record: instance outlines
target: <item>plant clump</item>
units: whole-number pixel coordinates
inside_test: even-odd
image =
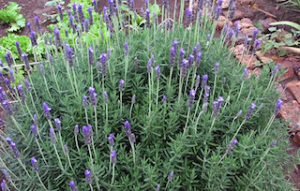
[[[121,8],[124,2],[109,0],[101,15],[105,30],[109,30],[109,38],[103,38],[101,29],[93,41],[86,41],[84,37],[92,26],[93,17],[85,17],[79,3],[69,12],[70,28],[54,28],[54,41],[48,42],[54,48],[50,51],[46,48],[45,59],[40,59],[38,65],[33,66],[29,63],[27,54],[21,53],[27,75],[23,83],[14,86],[14,73],[18,73],[8,56],[7,63],[11,70],[9,78],[3,76],[12,98],[1,89],[1,103],[6,112],[6,132],[1,134],[1,146],[3,151],[0,159],[1,169],[6,178],[1,185],[5,188],[20,190],[137,190],[142,191],[157,190],[290,190],[291,186],[285,178],[282,167],[288,158],[286,151],[288,144],[281,129],[282,123],[275,118],[280,109],[282,102],[273,88],[275,82],[280,73],[280,68],[271,66],[263,68],[260,75],[251,74],[233,58],[227,47],[234,43],[239,30],[229,29],[223,30],[220,38],[213,38],[217,19],[220,14],[221,1],[216,4],[200,4],[195,11],[185,8],[182,0],[178,20],[166,0],[160,18],[153,12],[150,20],[149,1],[145,1],[144,10],[145,23],[142,28],[133,28],[130,20],[123,20]],[[245,42],[245,52],[256,50],[260,42],[254,39]],[[74,36],[72,45],[62,37],[60,31],[66,30]],[[35,44],[35,35],[30,40]],[[17,100],[12,102],[10,98]]]

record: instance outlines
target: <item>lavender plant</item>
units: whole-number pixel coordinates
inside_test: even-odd
[[[109,9],[105,7],[102,14],[106,29],[111,32],[109,39],[95,36],[95,42],[85,41],[84,35],[89,33],[84,23],[88,16],[81,13],[83,7],[75,5],[74,12],[68,12],[74,26],[70,26],[69,34],[73,39],[71,46],[59,32],[55,33],[54,49],[47,53],[46,60],[39,60],[41,70],[30,73],[31,68],[28,60],[24,59],[29,75],[24,85],[14,91],[11,80],[5,80],[15,101],[12,101],[4,91],[0,92],[1,103],[6,112],[6,132],[1,134],[1,147],[0,168],[5,174],[5,180],[1,184],[2,188],[21,191],[26,190],[137,190],[141,191],[158,190],[290,190],[291,186],[285,178],[282,167],[288,158],[286,151],[288,144],[282,131],[282,123],[275,118],[283,104],[272,87],[280,72],[278,67],[263,68],[260,76],[244,74],[244,69],[228,52],[227,46],[228,38],[213,38],[215,22],[202,14],[210,14],[207,8],[212,5],[204,2],[196,13],[190,10],[185,11],[184,0],[181,0],[179,23],[170,13],[168,3],[164,4],[162,23],[147,22],[141,30],[131,29],[129,20],[124,29],[122,23],[123,16],[120,6],[126,6],[117,1],[109,0]],[[167,27],[168,22],[163,21],[174,20],[173,27]],[[215,17],[219,16],[220,9],[218,5],[216,11]],[[186,11],[186,22],[182,22]],[[145,10],[150,2],[146,1]],[[145,20],[150,16],[146,13]],[[129,6],[135,3],[131,0]]]

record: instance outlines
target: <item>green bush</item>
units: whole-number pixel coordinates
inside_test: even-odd
[[[1,136],[3,140],[1,158],[2,171],[6,174],[7,186],[19,190],[70,190],[69,184],[74,182],[79,190],[156,190],[192,190],[291,190],[291,186],[283,173],[283,167],[288,158],[286,151],[288,142],[282,129],[282,123],[274,118],[281,104],[273,85],[279,74],[278,67],[267,66],[262,69],[260,75],[253,74],[246,76],[247,72],[228,52],[227,45],[230,35],[223,31],[221,38],[207,38],[208,33],[213,37],[215,22],[204,18],[195,24],[190,24],[188,18],[185,23],[186,28],[176,22],[172,27],[167,24],[158,26],[155,21],[150,28],[146,18],[146,24],[143,30],[130,29],[130,25],[122,30],[115,15],[111,15],[111,21],[114,25],[112,36],[105,42],[100,36],[91,42],[84,41],[80,31],[72,48],[59,38],[56,31],[56,47],[49,59],[40,60],[41,65],[36,67],[37,71],[28,76],[29,81],[18,87],[17,103],[8,103],[2,91],[2,106],[6,109],[7,115],[6,134]],[[198,81],[197,74],[201,77],[208,75],[207,84]],[[181,57],[181,48],[185,49],[185,55]],[[29,82],[32,86],[23,94]],[[92,181],[90,182],[88,170],[90,168]],[[182,20],[183,8],[178,19]],[[175,39],[179,40],[177,46],[173,43]],[[195,55],[194,62],[189,55]],[[87,103],[82,95],[87,95]],[[35,127],[39,136],[35,137]],[[174,58],[174,49],[178,50]],[[112,141],[112,132],[114,136],[114,145]]]
[[[23,15],[19,13],[19,12],[21,8],[18,4],[14,2],[10,2],[10,4],[4,9],[0,10],[0,23],[5,23],[10,25],[10,28],[6,31],[10,32],[14,32],[19,30],[25,26],[26,21]]]

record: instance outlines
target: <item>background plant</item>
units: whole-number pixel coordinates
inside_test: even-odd
[[[89,33],[81,29],[69,32],[74,33],[73,47],[61,40],[60,34],[63,29],[54,31],[55,42],[48,45],[54,47],[36,68],[38,72],[30,73],[32,69],[24,56],[28,79],[23,85],[18,87],[18,94],[11,90],[18,102],[14,104],[8,102],[5,93],[1,91],[2,105],[7,111],[7,134],[1,134],[2,141],[1,166],[6,176],[6,186],[21,190],[125,190],[274,190],[290,190],[291,186],[283,175],[282,167],[289,157],[286,152],[288,142],[282,129],[282,123],[275,118],[282,104],[273,86],[280,72],[278,66],[269,65],[262,69],[260,76],[252,75],[229,54],[227,48],[228,41],[235,41],[233,29],[222,31],[222,37],[217,39],[212,38],[221,6],[220,4],[213,13],[214,20],[209,20],[199,14],[201,9],[206,10],[206,5],[197,9],[196,25],[191,23],[192,12],[187,8],[184,25],[176,22],[171,25],[167,22],[159,27],[157,22],[150,23],[150,11],[146,11],[145,17],[146,23],[143,30],[131,30],[127,34],[113,10],[107,12],[110,16],[106,23],[106,27],[113,25],[109,38],[96,37],[94,42],[85,41],[84,34]],[[247,41],[246,52],[255,52],[260,41],[254,39],[252,43]],[[162,21],[169,21],[173,14],[163,13]],[[178,19],[182,22],[184,10],[182,6]],[[166,5],[164,11],[169,11]],[[122,12],[118,16],[122,18]]]
[[[26,21],[24,17],[20,12],[21,7],[16,3],[14,2],[10,2],[10,4],[4,9],[0,10],[0,23],[5,23],[10,25],[10,28],[6,31],[10,32],[14,32],[19,30],[25,26]]]

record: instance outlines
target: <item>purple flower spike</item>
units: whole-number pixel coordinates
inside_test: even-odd
[[[100,55],[100,58],[102,66],[102,74],[105,75],[106,73],[106,68],[107,54],[104,54],[104,53]]]
[[[167,98],[165,94],[162,99],[163,104],[165,101],[166,103]]]
[[[28,54],[24,53],[22,55],[22,60],[24,61],[25,67],[27,71],[30,71],[30,66],[28,58]]]
[[[273,72],[272,70],[272,75],[275,76],[279,70],[280,69],[280,65],[276,65],[274,68]]]
[[[7,181],[10,181],[11,179],[11,177],[7,170],[3,169],[1,169],[1,171]]]
[[[190,95],[188,107],[191,108],[193,105],[195,99],[196,93],[197,92],[193,89],[191,90],[190,91]]]
[[[89,17],[89,21],[90,25],[93,25],[93,15],[92,14],[93,8],[91,7],[88,8]]]
[[[156,191],[160,191],[160,187],[161,187],[159,183],[156,188]]]
[[[108,138],[108,141],[110,146],[114,146],[115,142],[114,141],[114,134],[110,134]]]
[[[157,81],[158,79],[159,81],[161,73],[160,70],[160,66],[158,64],[155,68]]]
[[[14,73],[12,69],[9,69],[9,75],[11,83],[15,83]]]
[[[36,125],[31,125],[30,128],[32,132],[33,137],[36,138],[38,137],[38,133]]]
[[[54,118],[56,130],[58,133],[61,129],[61,122],[59,118],[56,118],[55,120]]]
[[[150,73],[151,73],[152,69],[152,64],[151,59],[149,59],[147,65],[147,72]]]
[[[89,56],[89,64],[92,66],[94,62],[94,57],[93,52],[94,52],[92,47],[90,47],[88,48]]]
[[[83,95],[83,107],[86,109],[88,106],[87,96],[85,95]]]
[[[217,6],[222,6],[223,2],[223,0],[218,0],[218,2]]]
[[[207,38],[207,42],[209,42],[211,37],[210,33],[209,35],[208,33],[206,37]]]
[[[216,62],[215,65],[215,70],[214,68],[215,75],[217,75],[219,71],[219,62]]]
[[[173,47],[171,47],[170,52],[170,62],[169,60],[170,64],[170,67],[174,67],[175,60],[176,56],[176,49]]]
[[[41,28],[39,21],[39,19],[36,15],[35,18],[35,22],[37,27],[40,32]]]
[[[92,173],[90,169],[89,169],[87,170],[86,170],[84,174],[86,179],[86,183],[88,184],[92,184]]]
[[[194,61],[194,56],[192,55],[189,56],[188,64],[188,68],[191,69],[193,61]]]
[[[32,88],[28,80],[29,79],[25,79],[24,81],[26,86],[26,90],[29,91],[31,91]]]
[[[13,112],[10,105],[9,101],[6,100],[2,102],[2,105],[7,113],[10,115],[13,115]]]
[[[209,86],[205,86],[204,100],[205,103],[208,102],[208,98],[210,94],[210,91],[211,87]]]
[[[32,30],[30,21],[29,23],[28,21],[27,26],[29,30],[30,33]]]
[[[275,147],[277,144],[278,142],[279,141],[275,140],[271,142],[269,146],[271,148]]]
[[[36,114],[33,115],[34,120],[34,124],[37,125],[38,125],[38,118]]]
[[[98,8],[96,0],[93,0],[92,3],[94,7],[94,9],[97,13],[98,12]]]
[[[198,88],[199,87],[201,78],[199,74],[198,76],[197,74],[195,87]]]
[[[253,32],[253,33],[250,44],[249,45],[251,48],[253,46],[256,40],[259,30],[260,29],[255,28]]]
[[[192,19],[192,11],[188,8],[186,8],[186,22],[185,23],[186,27],[189,27],[190,24]]]
[[[57,46],[61,46],[62,44],[61,43],[60,32],[55,26],[54,33],[54,38]]]
[[[145,5],[146,9],[149,9],[149,0],[145,0]]]
[[[234,140],[233,139],[229,145],[228,149],[226,150],[226,154],[230,154],[233,150],[234,146],[239,142],[235,139]]]
[[[170,173],[168,177],[168,181],[171,181],[173,177],[174,173],[174,171],[170,172]]]
[[[31,40],[32,46],[36,46],[37,44],[36,35],[35,37],[35,32],[33,31],[32,30],[30,34],[30,38]]]
[[[52,116],[51,115],[50,110],[51,112],[51,109],[47,104],[46,102],[43,102],[43,108],[45,117],[49,120],[50,120]]]
[[[78,190],[74,181],[72,179],[69,184],[71,191],[78,191]]]
[[[106,91],[103,91],[103,95],[105,104],[109,103],[108,102],[108,95]]]
[[[93,133],[92,130],[92,126],[90,125],[86,126],[84,126],[82,127],[82,131],[84,136],[85,144],[87,145],[91,144],[91,137]]]
[[[283,102],[281,99],[278,99],[276,103],[276,107],[274,113],[274,115],[277,115],[279,113],[281,106],[282,108]]]
[[[66,56],[68,60],[69,64],[71,68],[74,66],[73,55],[73,50],[67,43],[66,48]]]
[[[117,160],[117,154],[116,150],[112,150],[110,153],[110,158],[113,164],[116,164]]]
[[[135,135],[132,133],[129,135],[129,140],[131,144],[135,143],[136,141]]]
[[[255,43],[252,53],[253,54],[255,54],[258,48],[262,42],[259,40],[258,39]]]
[[[188,61],[185,59],[182,60],[181,73],[182,77],[185,78],[187,74],[187,69]]]
[[[114,0],[108,0],[109,7],[110,15],[113,15],[114,13]]]
[[[125,121],[124,124],[125,131],[127,136],[129,136],[131,133],[131,126],[129,122],[127,121]]]
[[[150,27],[150,13],[149,9],[146,9],[146,26],[149,27]]]
[[[65,145],[64,143],[63,148],[64,154],[67,155],[69,154],[69,149],[66,143]]]
[[[184,48],[181,48],[180,51],[180,55],[179,60],[180,58],[179,62],[182,62],[184,58],[185,52]]]
[[[127,42],[124,43],[125,55],[128,56],[129,52],[129,47]]]
[[[36,158],[34,157],[33,156],[30,160],[33,168],[34,170],[34,171],[38,172],[38,162]]]
[[[253,103],[252,102],[248,110],[248,111],[245,116],[246,119],[249,119],[253,112],[253,111],[256,107],[257,106]]]
[[[76,137],[79,133],[79,127],[77,123],[74,128],[74,133]]]
[[[90,99],[92,106],[92,107],[96,107],[97,105],[97,94],[95,93],[95,89],[91,87],[89,89]]]
[[[58,9],[60,20],[63,21],[63,14],[62,7],[59,3],[58,5]]]
[[[17,149],[16,145],[12,140],[10,143],[10,146],[13,152],[15,158],[20,158],[20,154],[18,149]]]
[[[7,52],[4,56],[7,63],[10,68],[13,62],[10,52]]]
[[[136,96],[135,93],[132,97],[132,99],[131,103],[134,104],[136,101]]]
[[[79,22],[82,23],[84,18],[83,9],[82,5],[80,4],[78,4],[78,12],[79,18]]]
[[[12,141],[10,137],[6,137],[6,139],[5,139],[8,144],[9,144],[9,146]]]
[[[217,117],[220,109],[221,107],[221,105],[224,101],[225,100],[221,97],[219,97],[218,100],[213,102],[213,117]]]
[[[89,31],[89,20],[88,19],[84,19],[84,32],[88,33]]]
[[[73,29],[73,32],[77,31],[76,30],[73,17],[72,14],[69,18],[69,27]]]
[[[26,97],[24,93],[23,87],[21,84],[17,86],[17,89],[20,95],[22,102],[25,103],[26,99]]]
[[[40,66],[40,69],[42,76],[45,76],[45,72],[44,65],[42,63]]]
[[[172,44],[172,48],[173,46],[176,51],[177,51],[178,45],[179,44],[177,40],[178,39],[175,39]]]
[[[202,52],[198,52],[196,57],[195,66],[195,67],[199,67],[200,65],[200,61],[202,56]]]
[[[54,129],[51,127],[49,131],[50,133],[50,140],[52,144],[56,144],[56,139]]]
[[[125,82],[122,78],[119,83],[119,91],[122,92],[124,91],[124,86]]]
[[[217,21],[218,20],[222,10],[221,6],[217,6],[215,16],[215,21]]]
[[[2,180],[1,185],[1,190],[3,191],[7,191],[7,185],[5,180]]]
[[[69,34],[68,29],[65,29],[65,35],[68,39]]]
[[[19,41],[16,41],[16,45],[17,51],[19,55],[19,56],[21,59],[22,61],[22,52]],[[0,60],[0,62],[1,62],[1,61]]]

